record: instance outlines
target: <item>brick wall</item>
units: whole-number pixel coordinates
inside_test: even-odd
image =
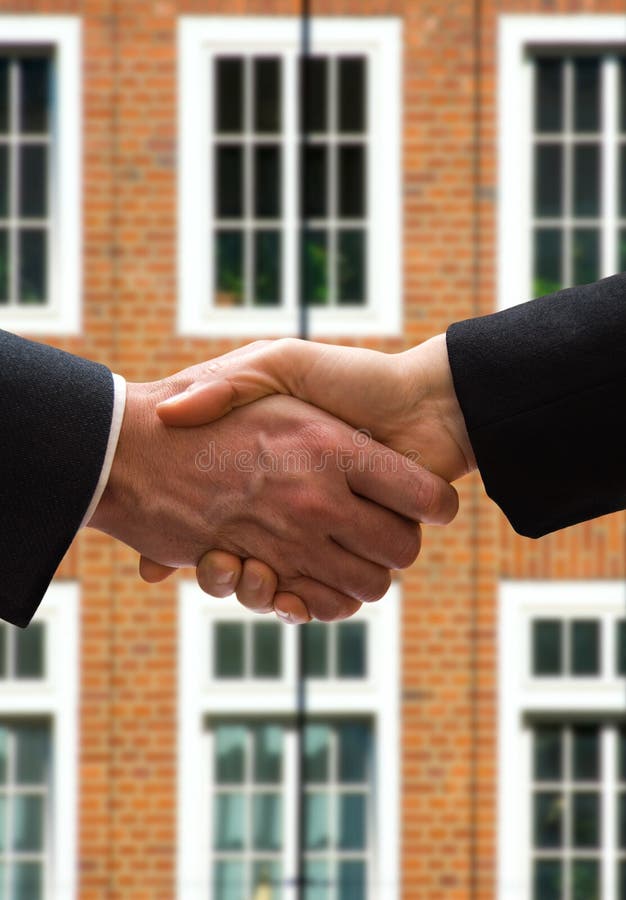
[[[403,579],[403,897],[424,900],[494,898],[496,830],[496,589],[499,578],[624,577],[624,516],[618,515],[574,528],[537,543],[515,536],[473,477],[460,485],[462,512],[448,530],[427,529],[422,557]],[[292,14],[299,6],[285,0],[180,0],[101,0],[34,2],[0,0],[0,13],[77,13],[84,24],[85,193],[84,330],[80,338],[51,342],[106,363],[132,380],[150,380],[232,347],[234,342],[184,339],[175,335],[176,287],[176,21],[180,13]],[[492,310],[495,300],[496,117],[495,28],[502,12],[624,12],[623,1],[453,0],[312,0],[313,12],[322,15],[398,15],[404,19],[404,174],[405,334],[403,340],[368,341],[366,345],[395,352],[443,330],[450,321]],[[80,795],[80,898],[169,898],[174,897],[176,820],[176,601],[174,580],[150,588],[138,581],[135,554],[95,533],[81,533],[58,576],[80,579],[82,587],[82,665]]]

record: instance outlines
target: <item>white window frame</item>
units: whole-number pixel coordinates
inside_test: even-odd
[[[615,674],[615,622],[626,615],[626,585],[620,581],[578,581],[536,581],[502,582],[499,589],[498,756],[498,900],[527,900],[531,895],[528,861],[531,855],[531,735],[525,720],[528,715],[550,713],[559,716],[593,714],[601,720],[624,716],[624,678]],[[600,620],[601,647],[605,653],[601,674],[593,676],[534,676],[531,671],[530,621],[534,618],[572,619],[592,617]],[[600,854],[603,871],[604,897],[615,897],[614,865],[609,865],[609,854],[603,849]],[[613,816],[609,803],[605,801],[602,824],[606,846],[615,847]],[[604,741],[605,753],[609,742]]]
[[[529,47],[565,47],[569,50],[591,47],[610,49],[626,42],[626,18],[621,15],[502,15],[499,20],[498,35],[498,153],[499,157],[498,248],[498,307],[502,309],[530,299],[532,295],[532,168],[531,155],[533,99],[532,84],[533,67],[527,51]],[[616,121],[605,113],[602,142],[604,158],[602,165],[606,173],[601,203],[602,231],[616,235],[617,203]],[[615,273],[617,264],[614,238],[603,242],[600,277]],[[609,72],[603,87],[603,99],[606,104],[608,92],[617,90],[616,72]]]
[[[81,207],[82,197],[82,59],[80,18],[75,16],[0,15],[0,47],[52,47],[55,73],[54,104],[51,117],[50,166],[50,234],[48,260],[48,303],[39,307],[0,307],[0,328],[28,335],[51,334],[79,334],[81,329],[82,239]]]
[[[297,627],[283,625],[283,662],[286,679],[211,679],[209,664],[209,624],[218,621],[249,621],[252,614],[237,603],[235,598],[217,599],[203,594],[195,583],[188,581],[180,584],[178,649],[179,669],[178,696],[178,825],[177,900],[211,900],[209,855],[210,813],[207,799],[210,795],[210,737],[206,727],[207,716],[229,715],[278,717],[294,712],[296,703],[295,672]],[[351,717],[365,715],[372,719],[376,745],[374,783],[377,827],[373,845],[374,883],[379,884],[375,900],[400,900],[400,853],[400,635],[401,607],[399,586],[394,583],[385,597],[376,604],[363,605],[358,617],[369,622],[367,656],[369,670],[367,679],[307,679],[307,711],[312,715]],[[284,887],[282,897],[286,900],[295,897],[295,888]],[[285,834],[289,833],[290,823],[285,821]]]
[[[178,333],[194,336],[282,336],[296,334],[298,326],[296,247],[298,226],[295,157],[298,136],[296,97],[285,89],[290,80],[283,77],[283,104],[285,128],[283,175],[283,206],[284,304],[278,309],[223,309],[213,306],[212,211],[209,143],[211,98],[208,89],[209,54],[229,53],[277,53],[293,68],[300,48],[301,20],[296,17],[238,17],[184,16],[179,19],[178,38],[179,168]],[[400,138],[401,124],[402,21],[391,17],[313,18],[312,23],[312,52],[365,53],[369,60],[367,109],[368,147],[367,305],[356,308],[309,309],[310,324],[313,335],[400,335],[402,323],[401,176]]]
[[[45,717],[51,722],[52,777],[50,799],[51,816],[46,831],[51,841],[48,867],[44,877],[46,900],[73,900],[77,895],[77,832],[79,745],[78,715],[79,705],[79,588],[75,582],[58,581],[51,584],[37,611],[35,621],[45,625],[45,677],[29,679],[0,679],[0,717],[28,718]]]

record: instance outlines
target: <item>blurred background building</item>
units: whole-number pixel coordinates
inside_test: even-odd
[[[133,381],[154,379],[257,337],[299,333],[301,303],[309,305],[311,336],[397,352],[442,331],[449,323],[626,268],[626,13],[623,0],[312,0],[309,31],[296,0],[0,0],[0,326],[99,360]],[[136,555],[98,533],[80,533],[30,628],[0,630],[0,898],[131,898],[197,900],[626,900],[626,626],[624,514],[597,520],[535,542],[516,536],[473,477],[460,484],[461,512],[451,528],[425,530],[422,556],[381,601],[345,624],[307,626],[305,635],[201,594],[187,573],[155,587],[139,582]]]

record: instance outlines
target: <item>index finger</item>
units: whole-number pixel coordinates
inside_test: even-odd
[[[445,525],[450,523],[457,514],[459,505],[457,492],[448,482],[414,461],[370,439],[351,459],[352,464],[346,467],[346,477],[352,491],[412,520],[426,524]]]

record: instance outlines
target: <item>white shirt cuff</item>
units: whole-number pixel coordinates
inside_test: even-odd
[[[119,438],[125,408],[126,396],[126,383],[123,377],[113,373],[114,397],[112,417],[108,442],[99,480],[88,508],[79,527],[84,527],[92,517],[105,490],[109,477]]]

